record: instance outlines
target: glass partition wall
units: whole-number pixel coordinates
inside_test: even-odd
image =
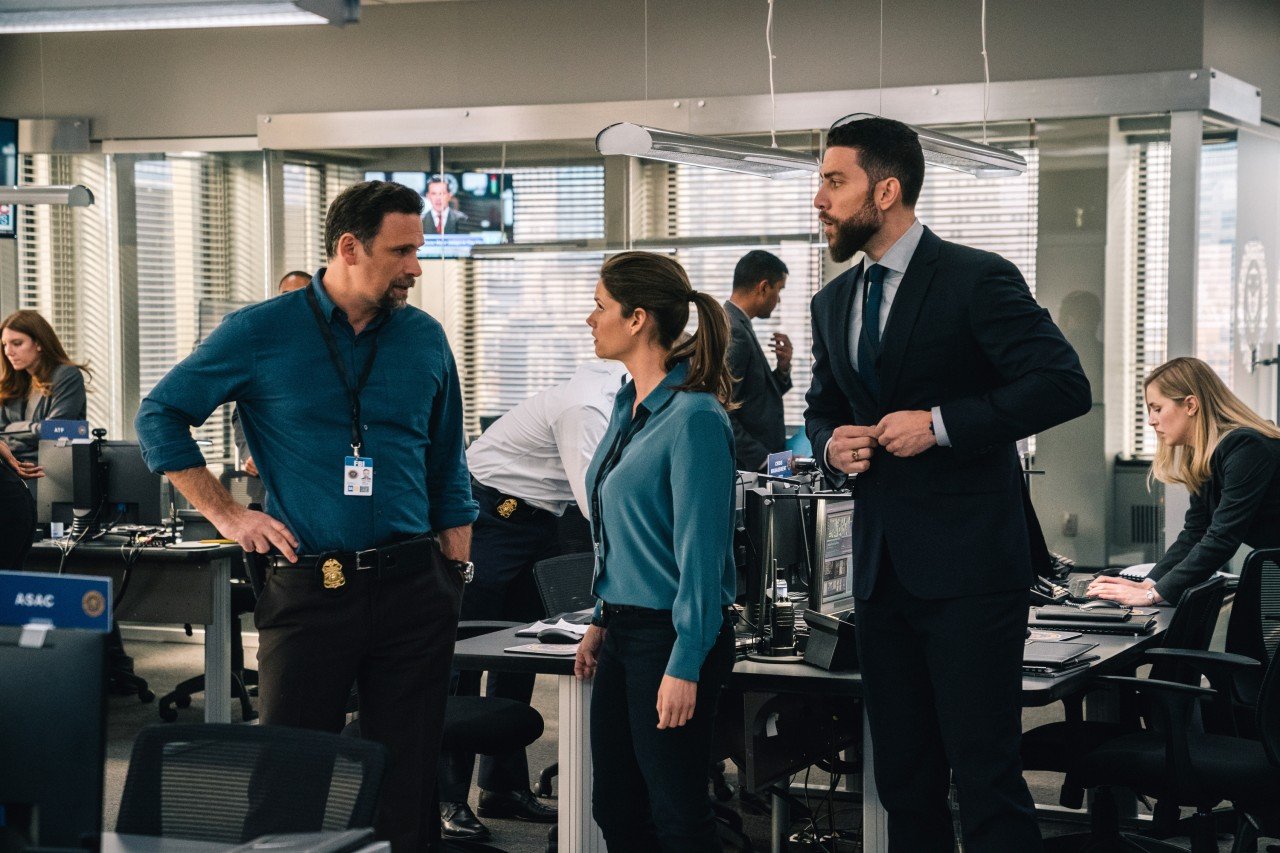
[[[22,158],[24,183],[86,183],[99,200],[92,208],[23,207],[18,256],[20,304],[46,313],[74,356],[95,371],[89,399],[91,420],[127,437],[137,401],[229,311],[274,291],[276,268],[314,270],[323,264],[323,217],[329,201],[368,172],[501,173],[504,243],[479,247],[466,257],[423,259],[423,277],[411,298],[445,323],[463,375],[467,430],[472,434],[534,392],[565,379],[593,352],[585,321],[604,254],[625,246],[669,253],[685,265],[696,288],[728,299],[734,263],[748,250],[762,248],[779,254],[791,271],[781,306],[772,318],[754,323],[763,344],[777,330],[796,344],[795,389],[785,398],[787,423],[800,427],[809,372],[809,301],[840,269],[826,256],[812,206],[816,178],[778,181],[649,161],[615,171],[581,142],[342,152],[177,153],[149,155],[27,155]],[[1130,547],[1117,543],[1113,458],[1148,458],[1154,445],[1142,409],[1141,377],[1186,341],[1259,411],[1275,416],[1277,368],[1252,364],[1276,351],[1275,285],[1280,219],[1269,191],[1280,176],[1280,140],[1273,134],[1205,122],[1196,154],[1194,276],[1170,264],[1188,233],[1178,217],[1178,157],[1168,115],[1008,123],[988,127],[989,139],[1026,157],[1027,173],[1015,178],[982,179],[930,167],[917,215],[942,237],[1001,253],[1013,261],[1079,352],[1094,389],[1093,414],[1037,438],[1035,496],[1050,546],[1087,566],[1104,565]],[[220,412],[197,432],[211,465],[232,462],[228,412]],[[1193,330],[1170,342],[1169,307],[1190,299]],[[625,205],[625,234],[606,233],[612,205]],[[818,149],[820,134],[788,136],[783,145]],[[982,129],[967,125],[946,130],[978,138]]]

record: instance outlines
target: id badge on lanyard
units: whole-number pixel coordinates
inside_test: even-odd
[[[314,283],[307,291],[307,299],[322,336],[326,343],[335,369],[348,395],[351,408],[351,445],[352,455],[345,456],[341,489],[344,496],[369,497],[373,495],[373,458],[359,455],[362,445],[360,395],[370,374],[377,352],[377,339],[375,331],[369,354],[354,387],[351,383],[329,325],[325,321],[314,292]]]
[[[356,456],[347,456],[344,463],[343,494],[347,496],[367,497],[373,494],[373,475],[374,471],[372,458]]]

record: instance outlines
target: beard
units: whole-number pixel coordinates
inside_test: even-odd
[[[862,207],[847,219],[837,220],[822,214],[818,217],[823,223],[835,225],[835,229],[828,239],[829,251],[833,260],[839,263],[845,262],[864,247],[883,225],[883,215],[873,202],[872,195],[869,193]]]
[[[403,288],[408,289],[414,286],[414,277],[406,276],[392,281],[379,300],[379,309],[389,312],[397,311],[405,307],[407,303],[407,292],[403,295],[398,294],[396,288]]]

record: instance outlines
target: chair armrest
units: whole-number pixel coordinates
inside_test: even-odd
[[[1217,691],[1210,688],[1181,684],[1174,682],[1152,679],[1123,676],[1098,676],[1096,680],[1123,687],[1128,687],[1142,693],[1150,692],[1155,695],[1174,695],[1175,701],[1189,703],[1199,698],[1209,698],[1217,695]]]
[[[1143,658],[1155,661],[1173,660],[1208,678],[1211,687],[1230,701],[1237,701],[1236,692],[1233,688],[1234,678],[1241,673],[1259,668],[1261,665],[1257,660],[1241,655],[1200,650],[1191,650],[1167,648],[1148,649]]]
[[[1220,652],[1166,648],[1147,649],[1144,656],[1155,658],[1170,658],[1185,662],[1194,667],[1209,666],[1225,671],[1261,667],[1259,661],[1242,655]]]
[[[456,638],[461,640],[512,628],[522,627],[529,623],[497,620],[465,620],[458,623]]]

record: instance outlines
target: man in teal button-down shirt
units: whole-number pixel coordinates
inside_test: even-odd
[[[376,830],[398,852],[428,849],[440,826],[431,801],[463,578],[448,561],[468,560],[471,523],[477,516],[465,463],[457,371],[440,323],[416,308],[405,307],[408,292],[421,272],[415,252],[423,242],[420,196],[393,182],[367,182],[346,189],[330,206],[325,228],[329,267],[318,270],[310,287],[235,312],[157,385],[141,405],[136,425],[147,464],[168,477],[223,534],[256,553],[278,552],[256,608],[263,723],[340,731],[352,682],[359,686],[362,734],[389,747]],[[190,434],[219,404],[237,400],[251,452],[267,489],[266,513],[241,508],[209,473]],[[416,539],[413,552],[391,571],[345,555]],[[273,783],[268,767],[249,787],[253,812],[267,814],[290,792]],[[343,487],[352,469],[358,475],[371,466],[377,473],[371,495],[352,495]],[[420,537],[432,532],[446,560],[434,559]],[[369,364],[357,407],[349,394]],[[347,464],[347,456],[359,456],[364,466]],[[348,569],[333,576],[331,563]]]

